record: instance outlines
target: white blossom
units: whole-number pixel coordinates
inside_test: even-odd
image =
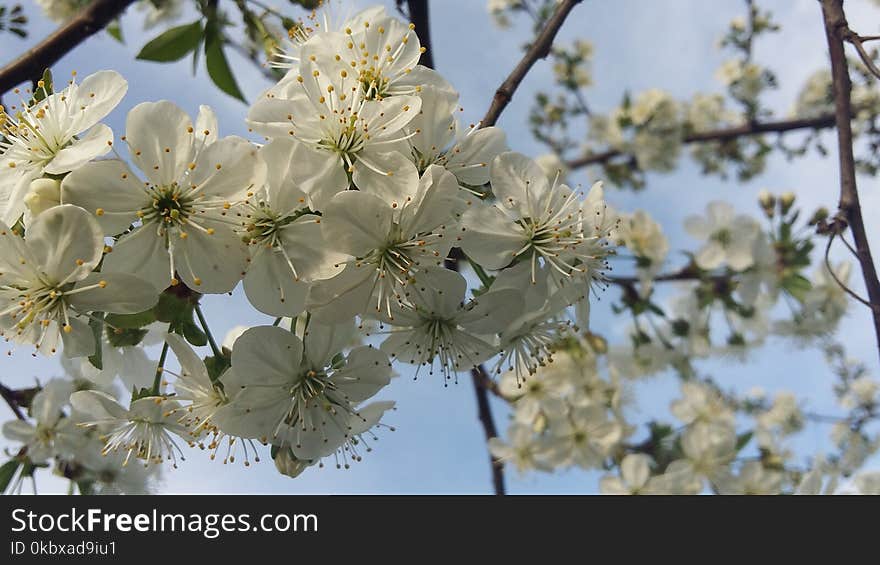
[[[32,106],[24,102],[13,116],[0,107],[0,221],[10,225],[14,224],[25,210],[25,198],[33,180],[45,173],[57,175],[76,169],[85,163],[110,151],[113,140],[113,132],[108,126],[98,123],[121,101],[127,90],[127,82],[115,71],[102,71],[89,76],[79,84],[72,81],[64,90],[49,95]]]

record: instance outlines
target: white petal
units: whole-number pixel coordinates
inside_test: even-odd
[[[231,136],[219,140],[203,149],[195,162],[195,167],[191,172],[187,181],[198,187],[199,193],[208,196],[226,199],[234,203],[245,199],[250,188],[262,185],[265,180],[265,165],[257,157],[257,148],[242,138]]]
[[[624,479],[631,488],[635,489],[639,489],[645,485],[650,478],[649,457],[642,454],[630,454],[625,457],[621,463],[621,473]]]
[[[89,130],[87,134],[58,152],[55,156],[44,168],[44,172],[52,174],[59,174],[73,170],[90,161],[106,154],[110,151],[113,138],[113,132],[109,127],[103,124],[98,124]]]
[[[390,382],[392,371],[386,354],[370,346],[363,346],[351,351],[343,368],[333,374],[333,381],[337,383],[338,390],[344,394],[349,401],[356,403],[362,401],[372,396]]]
[[[166,101],[140,103],[129,112],[126,122],[126,140],[129,146],[132,159],[154,184],[168,186],[182,178],[192,158],[194,135],[191,120],[185,112],[173,103]]]
[[[502,269],[513,261],[515,253],[520,250],[527,240],[522,227],[517,224],[506,214],[495,206],[476,201],[462,216],[462,229],[460,246],[468,256],[485,268],[492,269]]]
[[[489,165],[500,154],[507,150],[506,136],[501,128],[493,127],[478,130],[468,135],[453,148],[448,154],[447,169],[454,174],[461,183],[476,186],[480,186],[489,182]]]
[[[8,174],[12,169],[4,165],[0,170],[0,221],[8,225],[14,225],[25,211],[25,204],[24,199],[28,192],[31,181],[39,175],[39,170],[30,171],[25,174],[18,173]]]
[[[326,279],[336,275],[342,270],[344,262],[349,256],[332,248],[324,238],[320,220],[317,216],[306,215],[283,227],[280,232],[281,244],[293,264],[300,279],[307,282]]]
[[[296,150],[297,163],[291,177],[308,196],[309,207],[313,210],[323,210],[333,196],[349,188],[349,180],[342,161],[338,155],[330,151],[315,149],[303,143],[298,143]]]
[[[325,241],[332,242],[333,248],[356,257],[362,257],[372,250],[384,247],[391,230],[393,209],[388,203],[369,193],[357,191],[346,191],[338,194],[330,201],[324,210],[321,225]]]
[[[366,102],[358,116],[358,118],[367,124],[372,139],[371,144],[400,137],[398,133],[420,112],[422,101],[416,96],[409,96],[404,95],[391,97],[383,100]]]
[[[376,152],[364,150],[356,155],[358,161],[353,166],[352,180],[359,190],[376,196],[389,204],[394,203],[401,205],[417,191],[419,177],[418,170],[413,163],[397,151],[387,152]]]
[[[74,318],[69,319],[70,331],[61,331],[61,336],[63,344],[64,354],[67,358],[72,358],[90,356],[94,354],[96,350],[96,342],[94,334],[87,322]]]
[[[202,360],[182,337],[176,334],[166,334],[166,341],[174,353],[183,371],[183,376],[187,379],[192,381],[206,390],[211,390],[213,386],[204,363]]]
[[[120,74],[114,71],[107,70],[97,72],[87,77],[80,83],[76,87],[74,99],[69,105],[74,108],[83,108],[77,117],[73,133],[77,133],[89,128],[109,114],[119,103],[127,92],[128,84]]]
[[[245,271],[247,255],[242,242],[231,230],[220,228],[210,235],[197,229],[190,229],[185,239],[175,239],[173,250],[175,264],[181,280],[190,288],[202,293],[223,293],[232,291],[241,279]]]
[[[69,304],[79,311],[84,312],[100,311],[121,314],[131,314],[143,312],[154,306],[158,299],[157,289],[150,283],[133,275],[117,272],[101,272],[90,274],[75,286],[74,290],[87,287],[95,287],[90,290],[78,292],[68,298]]]
[[[496,290],[492,289],[474,300],[476,304],[471,310],[461,315],[457,318],[460,324],[467,330],[476,334],[484,335],[500,333],[522,314],[524,305],[524,297],[520,291],[508,288]]]
[[[442,268],[424,270],[416,275],[416,283],[413,287],[413,299],[419,307],[427,314],[436,315],[445,319],[452,317],[459,311],[467,289],[467,283],[464,277],[457,272]]]
[[[308,146],[293,139],[276,139],[260,148],[259,153],[267,167],[266,184],[266,194],[268,202],[272,209],[282,213],[287,213],[293,210],[307,207],[308,203],[304,200],[307,196],[296,181],[295,175],[300,167],[308,164],[308,159],[314,152]]]
[[[492,189],[500,206],[513,210],[521,217],[535,217],[544,208],[543,204],[550,191],[550,185],[544,172],[535,162],[524,155],[513,152],[506,152],[495,158],[491,165],[490,174]]]
[[[720,201],[712,201],[707,206],[708,217],[714,231],[715,230],[729,226],[733,220],[735,211],[732,205],[726,202]]]
[[[5,224],[0,221],[0,285],[17,285],[21,286],[30,284],[38,275],[38,267],[36,258],[22,238],[17,235]]]
[[[705,218],[701,216],[692,215],[687,217],[684,222],[685,230],[691,235],[700,239],[707,239],[711,234],[713,228]]]
[[[269,249],[261,248],[255,253],[249,266],[243,284],[245,293],[250,303],[258,310],[268,315],[294,317],[304,311],[307,292],[309,287],[307,283],[296,280],[282,253]]]
[[[160,291],[168,287],[171,283],[170,261],[168,252],[165,246],[165,238],[157,234],[154,226],[136,228],[133,232],[122,237],[114,246],[112,252],[106,255],[103,265],[102,272],[114,272],[129,273],[149,282]]]
[[[103,233],[96,221],[90,214],[81,208],[70,205],[62,205],[50,209],[39,215],[27,229],[27,242],[35,257],[42,271],[50,277],[54,283],[73,282],[82,278],[92,271],[101,259],[103,248]]]
[[[70,403],[72,407],[86,417],[98,420],[127,419],[127,412],[113,397],[106,393],[92,390],[86,391],[79,391],[72,394],[70,398]]]
[[[299,369],[303,349],[302,342],[290,332],[280,328],[271,326],[256,326],[245,331],[235,342],[232,355],[232,368],[245,378],[247,385],[258,385],[262,386],[281,385],[292,382]]]
[[[115,160],[104,160],[87,164],[73,171],[63,179],[61,191],[61,203],[77,205],[95,215],[106,235],[117,235],[126,230],[137,218],[137,211],[151,204],[143,189],[143,185],[123,161]]]
[[[15,419],[4,423],[2,429],[3,436],[11,441],[15,441],[27,444],[34,440],[36,436],[36,428],[27,422]]]
[[[326,280],[313,283],[307,301],[307,308],[315,318],[326,323],[335,323],[345,321],[353,318],[359,314],[375,310],[375,304],[370,305],[373,283],[377,275],[376,269],[371,264],[359,267],[350,262],[338,276]]]
[[[700,249],[695,258],[696,263],[701,269],[708,270],[714,269],[718,267],[724,262],[725,256],[725,252],[721,244],[715,241],[711,241]]]
[[[411,201],[405,204],[399,222],[404,234],[411,235],[432,232],[439,226],[457,221],[455,215],[465,206],[464,200],[460,196],[460,190],[455,177],[441,167],[433,165],[427,169],[418,182],[418,188]]]
[[[200,105],[199,110],[194,127],[195,129],[195,138],[198,143],[203,143],[207,145],[217,141],[219,134],[218,120],[216,114],[211,107],[204,105]]]
[[[315,370],[322,370],[329,365],[333,357],[351,344],[356,336],[356,327],[352,319],[338,324],[326,324],[313,321],[309,324],[307,333],[304,337],[304,355],[306,364]]]

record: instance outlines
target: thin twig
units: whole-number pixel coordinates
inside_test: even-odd
[[[549,19],[528,51],[496,92],[489,109],[480,124],[480,128],[494,126],[501,114],[509,103],[514,93],[536,61],[546,57],[550,52],[554,38],[570,12],[582,0],[563,0]],[[478,405],[478,414],[487,441],[498,436],[488,396],[488,391],[500,398],[503,398],[494,380],[489,375],[481,364],[471,370],[471,374]],[[420,29],[428,29],[428,16],[426,0],[408,0],[411,21],[416,25],[417,33]],[[490,455],[490,461],[492,472],[493,487],[496,495],[504,495],[506,491],[503,463]],[[453,251],[445,263],[448,269],[458,270],[459,260],[464,255]],[[422,43],[427,49],[427,54],[431,54],[430,37],[423,39],[420,32]],[[415,20],[421,17],[425,18],[422,24]],[[428,64],[423,57],[423,64]],[[423,4],[424,10],[420,11]]]
[[[485,437],[487,442],[494,438],[498,437],[498,433],[491,410],[487,389],[483,386],[488,383],[495,384],[488,375],[483,367],[480,366],[472,368],[471,373],[477,400],[478,416],[483,426]],[[505,480],[503,469],[503,462],[497,459],[490,454],[490,462],[492,470],[493,487],[495,495],[502,495],[506,494]]]
[[[857,301],[870,308],[871,306],[870,302],[860,296],[852,290],[842,281],[837,276],[830,262],[830,249],[836,234],[832,233],[828,239],[824,255],[824,261],[827,271],[838,285],[848,294]]]
[[[823,129],[833,127],[835,123],[835,114],[829,113],[810,118],[803,118],[766,122],[752,122],[739,126],[688,134],[682,139],[682,143],[686,144],[729,141],[741,137],[753,136],[768,133],[784,133],[789,131],[805,129]],[[622,156],[630,156],[627,152],[616,149],[610,149],[605,151],[587,155],[567,161],[566,164],[569,169],[574,169],[595,164],[602,164]]]
[[[833,87],[835,103],[835,119],[837,128],[840,172],[840,186],[839,209],[847,221],[851,230],[871,308],[878,348],[880,354],[880,285],[871,252],[861,211],[856,181],[851,122],[851,84],[844,47],[844,37],[850,31],[844,13],[841,0],[822,0],[822,10],[831,63]]]
[[[34,80],[42,75],[43,71],[52,66],[60,59],[85,40],[102,29],[112,21],[120,16],[134,0],[95,0],[80,11],[75,17],[54,32],[37,45],[24,53],[15,60],[0,70],[0,93],[6,92],[24,82]]]
[[[499,117],[511,100],[517,88],[535,63],[540,59],[546,58],[549,54],[556,35],[570,12],[581,0],[562,0],[520,62],[497,90],[489,108],[481,123],[481,127],[489,127],[495,125]]]
[[[730,276],[721,274],[719,275],[705,275],[691,266],[687,266],[677,271],[659,275],[651,280],[655,282],[669,282],[695,280],[709,280],[715,282],[725,282],[729,280]],[[630,276],[612,276],[607,279],[610,283],[623,286],[635,284],[641,281],[638,277]]]
[[[20,420],[24,421],[26,418],[19,405],[16,396],[15,391],[0,383],[0,395],[8,405],[16,417]]]
[[[854,45],[862,61],[873,75],[880,80],[880,70],[874,62],[872,58],[863,46],[863,41],[866,39],[848,29],[849,33],[844,33],[844,39],[853,45]]]

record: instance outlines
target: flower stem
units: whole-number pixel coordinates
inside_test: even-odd
[[[166,340],[163,345],[155,375],[152,388],[152,394],[156,396],[159,395],[160,385],[165,362],[169,348],[169,345]]]
[[[489,276],[485,271],[482,266],[475,262],[470,257],[466,256],[467,261],[478,277],[485,288],[488,289],[494,281],[493,277]]]
[[[207,337],[210,346],[215,357],[220,357],[223,355],[221,350],[218,346],[212,334],[201,309],[201,306],[197,304],[195,307],[195,311],[203,330]]]

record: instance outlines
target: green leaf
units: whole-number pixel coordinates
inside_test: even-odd
[[[244,102],[246,102],[237,84],[230,68],[225,54],[223,48],[222,38],[219,31],[216,26],[209,25],[206,29],[205,38],[205,49],[206,65],[209,76],[219,89],[233,97]]]
[[[124,45],[124,39],[123,37],[119,19],[115,19],[106,28],[107,33],[113,38],[120,43]]]
[[[99,370],[103,370],[102,349],[102,337],[104,326],[104,322],[103,313],[97,312],[93,312],[92,317],[89,322],[89,325],[92,330],[95,344],[95,351],[93,355],[88,357],[88,359],[93,366]]]
[[[5,492],[21,463],[18,459],[13,459],[0,466],[0,492]]]
[[[105,318],[105,322],[110,328],[129,329],[139,329],[149,325],[156,321],[156,316],[153,310],[151,309],[135,314],[108,314]]]
[[[94,482],[90,481],[77,481],[76,484],[78,488],[81,495],[89,495],[94,494]]]
[[[145,387],[138,389],[132,387],[132,396],[130,402],[134,402],[141,399],[155,396],[151,388],[149,387]]]
[[[753,432],[750,431],[737,435],[736,450],[738,452],[742,450],[749,442],[752,438]]]
[[[53,93],[53,78],[50,69],[45,69],[41,77],[43,84],[43,88],[34,88],[33,101],[37,103]]]
[[[147,60],[159,62],[169,62],[179,60],[195,49],[199,45],[203,32],[201,21],[196,21],[190,24],[170,28],[146,44],[138,54],[136,58],[140,60]]]
[[[153,314],[158,321],[169,323],[180,323],[185,320],[192,318],[193,305],[187,300],[170,293],[165,292],[160,295],[157,303],[152,310]]]
[[[808,279],[801,275],[797,274],[790,274],[781,281],[781,286],[791,295],[798,300],[802,302],[805,297],[807,292],[811,290],[812,285]]]
[[[145,329],[115,329],[108,327],[106,332],[108,343],[114,347],[132,347],[140,344],[149,331]]]
[[[207,334],[193,322],[190,320],[184,323],[183,322],[181,329],[184,337],[191,345],[199,347],[205,346],[207,343]]]
[[[215,357],[213,356],[209,356],[204,359],[207,371],[212,382],[216,383],[222,375],[231,365],[230,359],[226,356]]]

